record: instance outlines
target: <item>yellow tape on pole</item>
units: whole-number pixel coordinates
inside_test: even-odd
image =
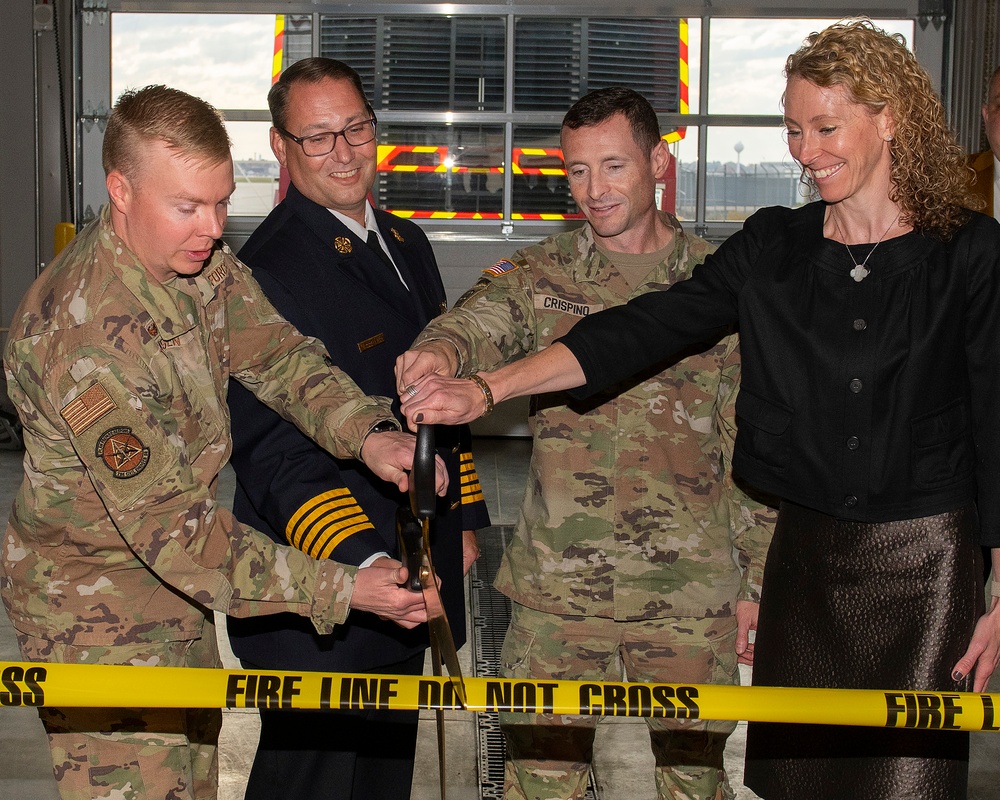
[[[553,680],[549,681],[466,678],[467,710],[695,719],[735,719],[771,722],[810,723],[943,730],[1000,730],[1000,694],[864,690],[844,690],[698,685],[623,683]],[[87,665],[0,661],[0,707],[61,706],[321,709],[462,710],[448,678],[361,674]]]

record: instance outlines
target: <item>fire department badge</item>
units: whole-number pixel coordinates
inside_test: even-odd
[[[402,244],[404,240],[403,236],[394,228],[391,228],[390,230],[392,234],[397,241]]]
[[[352,252],[353,248],[352,244],[349,238],[345,237],[335,237],[334,246],[337,251],[342,254],[348,254]]]
[[[131,427],[119,426],[108,429],[102,434],[96,444],[95,453],[112,472],[115,478],[126,479],[134,477],[142,472],[148,464],[150,451],[132,431]]]

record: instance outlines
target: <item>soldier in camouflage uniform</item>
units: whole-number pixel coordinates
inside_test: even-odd
[[[25,475],[3,540],[0,590],[26,660],[152,666],[219,666],[212,610],[243,616],[290,611],[309,617],[319,633],[330,632],[354,607],[375,612],[411,627],[427,618],[418,595],[397,586],[404,573],[397,561],[361,570],[328,560],[318,561],[238,524],[216,500],[218,476],[231,450],[225,391],[231,375],[339,457],[363,457],[379,475],[405,485],[404,469],[412,463],[412,437],[399,433],[371,434],[391,420],[388,399],[367,397],[333,365],[321,343],[302,336],[273,309],[246,268],[218,241],[234,184],[228,138],[217,112],[201,100],[163,86],[124,94],[108,122],[104,150],[110,203],[31,287],[14,317],[5,355],[10,394],[25,428]],[[42,708],[60,791],[64,798],[208,800],[217,796],[216,744],[222,712],[193,710]]]
[[[731,441],[739,366],[736,336],[725,336],[675,363],[667,363],[593,401],[573,402],[564,393],[533,396],[530,419],[534,446],[520,519],[497,576],[496,587],[512,599],[512,620],[502,650],[502,670],[505,677],[733,684],[738,681],[737,662],[753,660],[747,631],[754,627],[764,561],[771,534],[771,513],[737,491],[723,462],[723,440]],[[675,218],[654,208],[654,185],[670,159],[651,106],[632,90],[608,89],[585,96],[563,121],[562,144],[571,191],[589,224],[524,249],[490,269],[447,315],[434,319],[396,366],[404,411],[411,420],[443,421],[442,409],[467,408],[466,420],[489,409],[493,397],[475,382],[427,375],[470,376],[545,348],[583,316],[684,279],[712,248],[707,242],[685,233]],[[508,748],[505,797],[514,800],[583,797],[598,717],[504,714],[501,720]],[[649,719],[660,798],[731,798],[723,767],[724,744],[736,723]]]

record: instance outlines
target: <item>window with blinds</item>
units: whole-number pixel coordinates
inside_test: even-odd
[[[422,217],[538,218],[544,216],[578,216],[562,168],[558,146],[558,126],[551,123],[552,114],[561,116],[578,99],[592,89],[616,85],[632,87],[648,98],[660,113],[679,111],[679,20],[520,16],[513,19],[513,42],[507,43],[508,16],[382,15],[359,17],[320,14],[320,54],[347,62],[359,71],[376,111],[380,112],[378,202],[385,208]],[[444,118],[446,112],[480,112],[491,115],[489,124],[453,124]],[[442,112],[439,123],[410,124],[394,112]],[[505,69],[513,70],[513,96],[505,96]],[[510,183],[510,208],[504,208],[505,181]]]
[[[679,112],[679,20],[668,18],[634,19],[606,18],[564,18],[520,17],[515,22],[514,105],[516,111],[555,111],[563,113],[580,97],[593,90],[613,86],[628,86],[646,97],[659,113]]]
[[[311,55],[335,56],[357,69],[378,116],[378,180],[373,194],[380,205],[414,217],[502,221],[501,232],[511,232],[508,222],[557,220],[577,216],[561,164],[559,123],[566,110],[589,91],[613,85],[627,85],[647,97],[659,114],[672,159],[657,186],[657,205],[696,225],[734,226],[761,205],[803,203],[798,169],[781,137],[781,102],[784,62],[808,34],[834,21],[826,18],[740,18],[713,12],[707,3],[702,16],[649,18],[632,6],[588,3],[559,4],[315,3],[316,8],[342,8],[349,13],[280,13],[293,3],[254,3],[249,14],[191,13],[191,0],[160,0],[157,12],[111,12],[111,96],[131,87],[161,82],[204,98],[223,111],[232,141],[237,183],[230,216],[265,216],[280,195],[280,172],[269,146],[265,98],[273,73],[275,48],[282,50],[282,68]],[[872,21],[912,43],[919,34],[912,16]],[[175,53],[198,52],[199,70]],[[598,9],[603,13],[571,17],[570,9]],[[816,3],[810,12],[825,14],[830,4]],[[262,12],[273,5],[274,16]]]
[[[505,25],[503,17],[457,16],[390,16],[359,18],[325,15],[321,17],[320,55],[342,60],[358,70],[377,110],[480,111],[504,111]]]

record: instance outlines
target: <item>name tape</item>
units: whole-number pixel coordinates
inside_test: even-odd
[[[463,706],[447,677],[306,672],[88,665],[27,662],[0,662],[0,707],[97,707],[430,710],[542,713],[665,718],[684,720],[745,720],[765,722],[810,723],[917,729],[1000,731],[1000,694],[886,690],[822,689],[713,685],[465,678],[467,705]]]

